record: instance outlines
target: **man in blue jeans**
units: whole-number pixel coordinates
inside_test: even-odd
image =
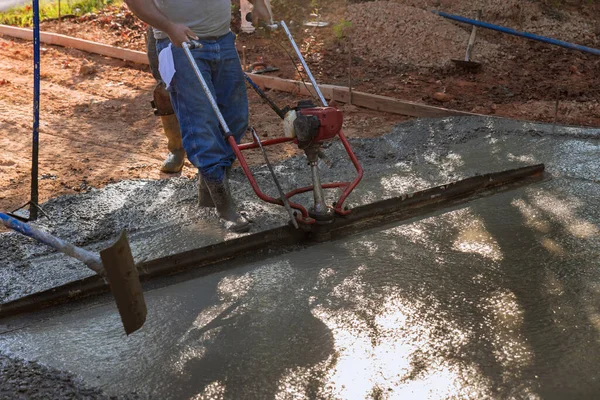
[[[192,39],[200,42],[203,47],[192,50],[195,61],[209,86],[232,133],[239,144],[248,124],[248,103],[245,84],[245,80],[235,45],[235,35],[230,31],[231,13],[231,0],[126,0],[127,6],[142,20],[154,27],[157,52],[172,51],[175,73],[170,83],[166,82],[173,107],[180,125],[184,148],[189,160],[199,171],[199,190],[201,198],[209,196],[228,229],[237,232],[246,232],[249,228],[249,222],[238,213],[229,188],[227,173],[235,159],[235,154],[223,136],[218,120],[182,48],[182,44]],[[264,0],[253,1],[257,11],[264,9]]]

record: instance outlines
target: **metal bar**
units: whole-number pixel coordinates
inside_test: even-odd
[[[472,201],[479,198],[541,181],[547,177],[544,173],[544,164],[476,176],[452,183],[358,207],[349,216],[337,218],[331,225],[333,239],[339,239],[363,231],[422,216]],[[184,272],[197,271],[210,266],[214,267],[231,268],[235,259],[265,259],[303,246],[307,247],[315,244],[310,238],[308,233],[285,226],[158,259],[149,261],[138,265],[140,280],[148,282],[152,279]],[[109,288],[99,276],[93,276],[0,305],[0,318],[11,316],[73,301],[108,292]]]
[[[329,106],[321,91],[317,83],[308,66],[287,26],[284,21],[280,23],[284,30],[301,63],[313,86],[313,87],[317,94],[323,106]]]
[[[281,138],[272,139],[261,142],[263,146],[267,146],[284,143],[292,142],[296,139],[294,138],[281,137]],[[255,149],[259,148],[259,147],[258,143],[254,142],[252,143],[246,143],[238,145],[241,151],[242,150]]]
[[[34,70],[33,117],[32,156],[31,183],[30,204],[28,220],[32,221],[37,220],[38,216],[39,190],[38,178],[39,154],[39,126],[40,94],[40,81],[41,77],[40,68],[40,29],[39,6],[39,0],[33,0],[32,4],[33,20],[34,28],[33,26],[34,64]]]
[[[284,205],[282,201],[274,198],[265,194],[260,188],[253,175],[247,163],[247,162],[240,149],[237,145],[233,136],[230,136],[228,139],[231,146],[249,182],[255,193],[260,199],[269,203],[278,205],[282,206]],[[299,204],[293,202],[289,202],[291,207],[300,211],[304,219],[309,218],[308,212],[305,207]]]
[[[318,166],[318,162],[311,162],[310,166],[313,184],[313,197],[314,205],[312,210],[314,214],[321,215],[327,215],[329,211],[326,203],[322,185],[320,179]]]
[[[287,197],[290,198],[294,196],[299,194],[308,192],[313,190],[313,186],[305,186],[307,187],[298,188],[288,192]],[[332,189],[342,187],[346,187],[351,183],[347,182],[333,182],[335,183],[331,183],[320,185],[325,189]]]
[[[341,130],[338,135],[351,160],[357,171],[357,176],[348,186],[338,200],[334,208],[337,213],[342,215],[346,215],[350,212],[343,209],[343,205],[345,201],[350,194],[362,180],[364,172],[362,166],[353,152],[347,139]]]
[[[534,34],[526,32],[521,32],[514,29],[479,21],[456,15],[434,10],[433,13],[445,18],[464,23],[517,36],[532,40],[538,41],[570,49],[593,54],[600,55],[600,49],[592,48],[555,39]]]
[[[531,166],[471,177],[466,179],[417,192],[397,198],[392,198],[377,202],[377,208],[365,205],[354,208],[349,216],[341,220],[341,224],[346,224],[350,221],[358,222],[366,220],[380,219],[383,224],[397,212],[404,212],[411,209],[431,207],[458,199],[463,199],[474,194],[481,193],[506,185],[510,185],[528,178],[542,179],[545,168],[544,164]]]
[[[289,201],[284,192],[276,176],[272,166],[265,151],[259,138],[254,129],[255,128],[251,128],[254,138],[258,144],[263,155],[267,166],[270,172],[274,182],[280,195],[280,198],[283,203],[292,223],[294,228],[298,229],[299,227],[295,217],[294,213],[291,208]]]
[[[282,120],[285,119],[285,114],[282,109],[279,108],[264,92],[245,72],[245,77],[247,81],[260,97],[271,107]]]
[[[213,95],[196,63],[194,58],[190,50],[190,44],[184,42],[182,46],[191,65],[202,87],[204,92],[208,99],[215,113],[224,132],[224,136],[228,137],[233,136],[220,110],[218,105],[215,100]],[[202,44],[198,43],[193,46],[202,46]]]

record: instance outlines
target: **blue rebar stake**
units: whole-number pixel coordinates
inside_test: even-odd
[[[592,48],[555,39],[534,34],[515,30],[514,29],[488,23],[487,22],[479,21],[456,15],[434,10],[433,13],[445,18],[483,28],[497,31],[517,36],[550,44],[570,49],[593,54],[600,55],[600,49]]]
[[[39,7],[39,0],[33,0],[32,4],[33,20],[34,27],[33,31],[34,57],[34,84],[33,107],[32,163],[31,176],[31,184],[30,213],[29,220],[36,220],[38,216],[38,207],[39,200],[38,185],[38,170],[39,148],[39,121],[40,99],[40,30]]]

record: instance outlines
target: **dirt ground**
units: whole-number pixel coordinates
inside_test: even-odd
[[[154,116],[149,104],[155,83],[146,68],[73,50],[49,46],[43,48],[40,142],[40,202],[58,195],[80,192],[124,179],[163,179],[174,175],[160,173],[159,168],[166,153],[166,140],[161,134],[159,119]],[[2,79],[0,83],[0,121],[2,133],[0,140],[0,210],[12,210],[29,200],[31,158],[32,78],[31,44],[0,37],[0,68]],[[346,119],[348,126],[346,135],[363,137],[388,131],[401,117],[372,112],[359,112],[347,107]],[[276,137],[281,134],[281,124],[276,114],[250,91],[251,123],[264,138]],[[270,160],[276,161],[295,153],[295,147],[283,145],[269,149]],[[283,105],[298,101],[294,96],[272,93],[274,100]],[[247,157],[251,164],[263,163],[262,154],[250,150]],[[182,174],[192,178],[197,172],[187,161]]]
[[[321,10],[322,18],[331,22],[328,28],[308,29],[292,23],[296,38],[319,81],[323,83],[346,85],[362,91],[456,109],[521,119],[600,127],[600,58],[490,32],[480,33],[481,39],[494,45],[496,57],[486,61],[480,73],[472,73],[455,68],[447,60],[440,60],[437,67],[425,69],[417,65],[389,65],[367,56],[351,44],[361,40],[361,26],[354,26],[341,36],[337,30],[347,14],[342,2],[332,1]],[[166,140],[161,136],[159,121],[153,114],[149,104],[154,83],[147,67],[53,46],[44,46],[42,52],[42,82],[40,142],[40,202],[59,195],[85,191],[124,179],[161,179],[170,177],[158,171],[166,152]],[[0,122],[2,129],[0,147],[0,210],[11,210],[29,200],[31,158],[32,70],[31,43],[4,37],[0,39]],[[44,23],[42,29],[138,50],[144,50],[144,27],[123,8],[113,8],[100,15]],[[272,75],[297,79],[298,72],[280,45],[286,42],[281,33],[267,34],[260,32],[253,35],[240,35],[238,42],[239,49],[245,46],[248,63],[262,57],[270,65],[281,69]],[[395,123],[406,120],[404,116],[381,113],[344,105],[346,134],[351,137],[372,137],[387,133]],[[281,126],[276,115],[254,94],[250,92],[251,122],[264,137],[281,136]],[[570,17],[590,21],[600,18],[598,4],[586,3],[574,9],[569,5]],[[290,145],[270,150],[271,159],[275,162],[296,152]],[[298,99],[291,95],[270,92],[279,105],[294,104]],[[247,154],[251,164],[262,163],[262,156],[255,152]],[[182,174],[191,178],[197,173],[187,162]],[[470,28],[461,27],[462,31],[452,30],[468,39]],[[598,38],[587,37],[585,45],[593,46]],[[386,50],[388,37],[380,45]]]

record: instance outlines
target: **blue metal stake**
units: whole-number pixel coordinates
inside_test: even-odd
[[[31,177],[30,198],[27,203],[9,214],[14,217],[24,221],[33,221],[37,220],[40,210],[45,216],[45,213],[40,209],[38,204],[39,200],[38,180],[39,170],[38,166],[39,162],[39,121],[40,99],[40,29],[39,0],[32,0],[33,32],[33,58],[34,62],[33,81],[34,85],[33,96],[33,123],[32,146],[32,160]],[[26,216],[19,212],[23,209],[29,204],[29,210]]]
[[[33,20],[34,27],[33,31],[34,57],[34,85],[33,108],[33,124],[32,155],[31,184],[30,213],[29,220],[36,220],[38,216],[38,201],[39,197],[38,188],[38,170],[39,148],[39,121],[40,99],[40,31],[39,8],[39,0],[33,0],[32,4]]]
[[[445,18],[464,23],[480,27],[505,33],[521,37],[546,43],[570,49],[593,54],[600,55],[600,49],[592,48],[559,40],[538,35],[526,32],[522,32],[509,28],[467,18],[460,16],[434,10],[433,13]]]

